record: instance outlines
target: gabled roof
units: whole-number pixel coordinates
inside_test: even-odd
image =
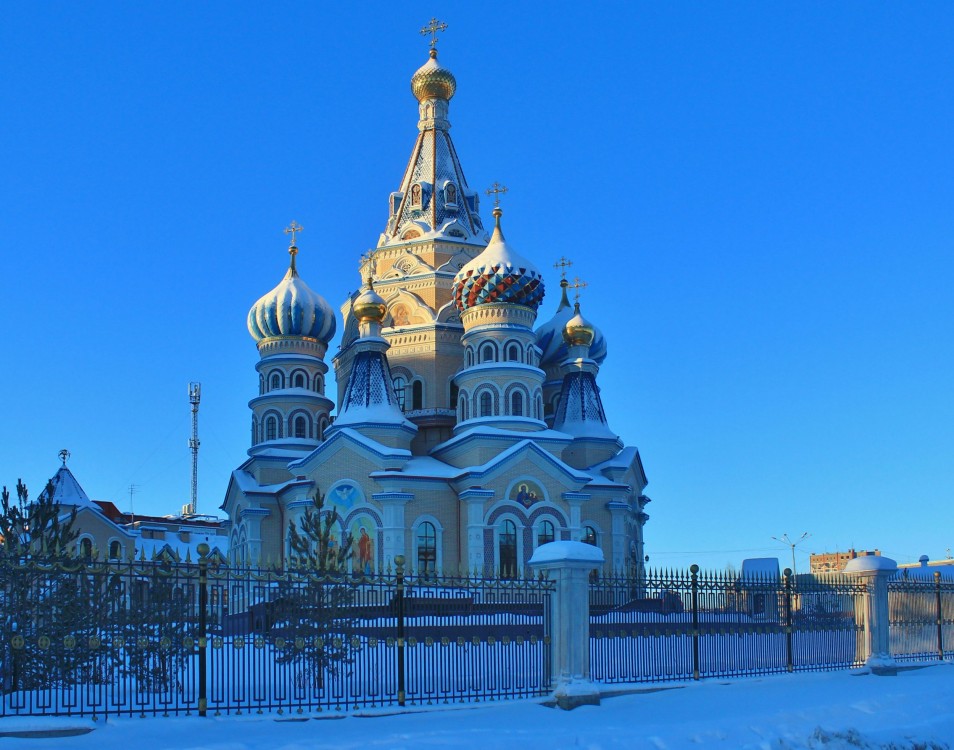
[[[576,470],[541,447],[532,440],[526,439],[503,451],[482,465],[464,468],[456,480],[459,482],[470,482],[477,477],[481,479],[492,472],[499,471],[519,461],[528,453],[532,453],[545,461],[571,481],[584,485],[592,480],[592,475]]]

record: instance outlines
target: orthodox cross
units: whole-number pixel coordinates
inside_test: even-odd
[[[71,455],[67,449],[63,449],[59,451],[58,456],[61,460],[64,467],[65,467],[67,462]]]
[[[303,227],[295,222],[297,221],[292,220],[291,225],[283,230],[285,234],[291,234],[291,246],[295,247],[296,243],[296,233],[303,231]]]
[[[431,34],[432,38],[430,42],[430,48],[435,50],[438,39],[438,32],[446,31],[447,27],[446,23],[438,21],[436,18],[432,18],[428,25],[424,26],[419,32],[423,35]]]
[[[575,290],[574,296],[574,300],[578,305],[580,298],[580,292],[579,290],[588,286],[587,283],[579,279],[579,277],[574,277],[574,283],[568,285],[568,288]]]
[[[561,279],[565,281],[567,272],[566,269],[572,266],[572,262],[564,257],[561,256],[558,262],[554,264],[554,268],[559,269],[561,273]]]
[[[371,283],[375,266],[374,261],[375,251],[368,249],[361,257],[361,268],[368,264],[367,280],[369,284]]]
[[[499,184],[498,182],[495,182],[490,189],[486,190],[486,195],[494,195],[494,203],[495,207],[500,206],[500,195],[508,192],[508,188]]]

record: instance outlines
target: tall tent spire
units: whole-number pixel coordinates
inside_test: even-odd
[[[479,216],[479,197],[468,185],[450,135],[449,102],[456,92],[457,84],[453,73],[438,61],[436,34],[448,25],[433,18],[420,32],[432,35],[428,59],[411,77],[411,90],[419,105],[418,136],[398,191],[391,194],[388,224],[378,243],[378,247],[398,244],[413,239],[445,239],[460,243],[483,245],[488,239]]]

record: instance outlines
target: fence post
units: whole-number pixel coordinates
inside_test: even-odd
[[[404,603],[404,567],[405,559],[403,555],[396,555],[395,559],[396,569],[396,586],[395,603],[397,619],[397,667],[398,689],[398,705],[404,707],[406,702],[405,683],[405,626]]]
[[[941,588],[941,574],[938,570],[933,573],[935,584],[936,612],[937,637],[938,657],[942,662],[944,658],[943,639],[943,618]]]
[[[896,665],[890,653],[889,622],[888,580],[896,574],[897,566],[895,561],[884,556],[868,555],[849,560],[844,572],[864,583],[867,589],[863,609],[863,616],[865,635],[865,664],[874,674],[891,675],[896,674]]]
[[[787,671],[792,672],[794,668],[793,651],[793,594],[792,590],[793,580],[793,573],[791,569],[785,568],[783,573],[784,577],[784,581],[786,622],[785,628],[786,634],[786,661]]]
[[[560,541],[541,545],[534,552],[529,562],[529,567],[547,575],[555,587],[550,601],[551,611],[551,637],[550,652],[553,693],[559,707],[566,710],[582,705],[598,705],[600,701],[600,686],[590,681],[589,650],[590,646],[589,577],[591,571],[602,567],[604,560],[602,552],[598,547],[580,542]]]
[[[691,578],[691,605],[692,627],[691,635],[692,639],[692,652],[693,680],[700,680],[699,610],[698,603],[698,578],[699,566],[693,563],[690,568]]]
[[[196,547],[199,554],[198,569],[199,574],[198,583],[198,659],[198,712],[201,717],[207,717],[207,663],[206,659],[207,639],[206,631],[207,627],[208,579],[208,556],[211,548],[207,543],[203,542]]]

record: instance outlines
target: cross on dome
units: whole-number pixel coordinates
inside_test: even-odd
[[[370,249],[361,256],[360,263],[360,268],[363,268],[367,264],[368,268],[366,280],[370,287],[372,284],[374,269],[374,263],[375,251]]]
[[[580,298],[581,295],[579,290],[587,287],[588,286],[587,282],[583,281],[578,277],[574,277],[574,284],[568,284],[568,288],[575,290],[574,295],[574,301],[578,306]]]
[[[566,280],[567,273],[566,269],[573,265],[572,261],[569,260],[562,256],[557,263],[555,263],[553,267],[560,270],[561,276],[561,280]]]
[[[431,19],[429,23],[420,30],[420,34],[425,35],[431,34],[430,47],[432,50],[436,48],[438,37],[438,32],[444,32],[448,27],[446,23],[439,21],[436,17]]]
[[[62,462],[63,466],[65,467],[68,460],[71,456],[71,453],[67,449],[63,449],[59,451],[58,456]]]
[[[303,231],[303,227],[294,220],[292,220],[291,225],[283,230],[285,234],[291,234],[291,245],[293,248],[296,244],[296,233]]]
[[[494,206],[499,208],[500,202],[500,195],[508,192],[508,188],[495,181],[491,187],[485,191],[488,196],[493,195],[494,197]]]

